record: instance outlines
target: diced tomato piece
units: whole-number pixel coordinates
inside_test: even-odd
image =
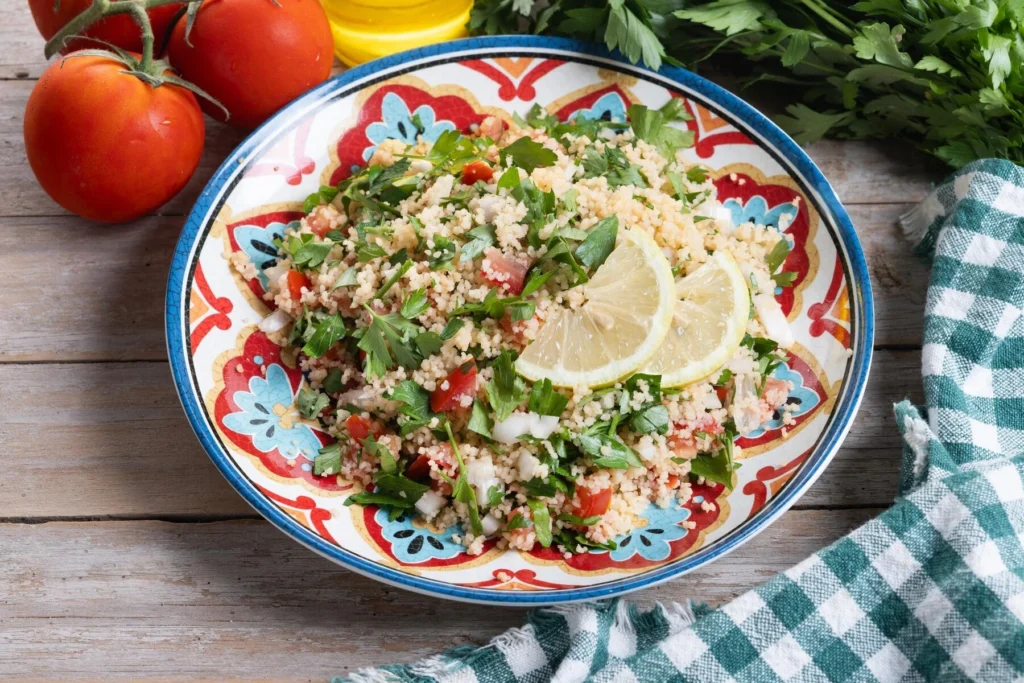
[[[601,489],[596,492],[588,488],[581,487],[576,490],[576,495],[579,499],[579,504],[573,506],[573,514],[583,518],[602,515],[608,511],[611,503],[612,493],[610,488]]]
[[[360,443],[368,437],[373,432],[375,436],[379,436],[379,431],[371,422],[359,415],[353,414],[346,421],[346,428],[351,438],[355,441]]]
[[[462,168],[461,182],[466,185],[472,185],[478,181],[490,181],[493,177],[493,170],[489,165],[482,161],[475,161]]]
[[[669,489],[675,489],[678,485],[679,481],[679,477],[674,474],[670,474],[666,481],[666,484]]]
[[[318,206],[307,217],[307,224],[312,232],[322,239],[332,228],[332,215],[337,218],[337,212],[332,208],[325,206]]]
[[[713,417],[709,414],[705,413],[700,416],[697,420],[697,424],[696,431],[701,431],[711,436],[716,436],[724,432],[724,427]]]
[[[301,297],[302,293],[301,291],[303,287],[311,290],[312,284],[308,277],[304,274],[294,270],[290,270],[287,274],[287,284],[290,295],[293,300],[297,302]]]
[[[419,481],[427,478],[430,474],[430,459],[428,455],[424,454],[420,454],[408,467],[405,474],[408,478]]]
[[[462,408],[462,400],[464,396],[474,396],[476,392],[477,369],[474,361],[469,361],[454,369],[448,376],[447,379],[432,392],[430,400],[431,409],[435,412],[443,412]]]
[[[503,255],[498,249],[492,247],[487,250],[482,266],[481,276],[491,284],[502,288],[514,295],[518,295],[523,291],[526,273],[529,269],[529,264]]]
[[[720,402],[724,405],[727,401],[728,395],[728,391],[727,387],[723,386],[715,386],[714,388],[717,396]]]
[[[694,458],[697,454],[696,442],[691,432],[677,431],[669,436],[667,440],[668,445],[675,455],[675,457],[686,458]],[[678,425],[675,426],[678,430]]]

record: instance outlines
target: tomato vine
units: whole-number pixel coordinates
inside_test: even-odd
[[[73,18],[48,40],[44,48],[44,54],[48,59],[58,53],[69,39],[76,37],[96,22],[104,18],[120,14],[128,14],[138,26],[141,34],[142,52],[140,59],[122,49],[95,39],[90,40],[106,45],[107,49],[78,50],[63,58],[68,59],[78,56],[106,56],[125,65],[130,73],[153,87],[169,84],[180,86],[209,101],[221,109],[226,117],[230,116],[228,110],[218,101],[196,85],[169,73],[170,66],[166,61],[154,58],[154,47],[155,37],[147,11],[164,5],[179,4],[182,0],[93,0],[89,8]],[[200,2],[191,2],[189,8],[192,20]],[[60,0],[55,1],[55,11],[59,10]]]

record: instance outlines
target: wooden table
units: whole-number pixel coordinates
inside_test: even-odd
[[[213,170],[243,136],[210,122],[203,161],[190,186],[157,214],[124,226],[95,225],[66,213],[39,189],[27,164],[22,141],[22,115],[28,95],[44,67],[41,41],[21,0],[0,9],[0,187],[0,446],[4,471],[0,483],[0,680],[225,680],[319,681],[368,665],[413,659],[453,646],[481,642],[522,620],[523,610],[469,606],[418,596],[357,576],[299,546],[258,517],[217,473],[191,432],[173,390],[166,357],[162,316],[168,264],[186,213]],[[891,411],[892,403],[905,397],[920,399],[920,338],[927,273],[898,234],[896,216],[923,197],[943,169],[903,148],[880,144],[822,142],[807,150],[844,199],[866,252],[876,296],[876,359],[860,414],[837,458],[800,502],[767,531],[727,557],[674,582],[633,596],[644,603],[692,598],[718,604],[736,596],[864,522],[891,502],[898,479],[900,442]]]

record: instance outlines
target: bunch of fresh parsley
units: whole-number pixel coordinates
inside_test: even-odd
[[[664,63],[693,67],[714,54],[722,65],[738,66],[750,83],[765,81],[791,86],[794,103],[776,120],[803,144],[827,136],[839,138],[896,138],[910,141],[955,168],[982,157],[996,157],[1024,163],[1024,1],[1012,0],[688,0],[477,0],[469,26],[475,33],[535,33],[562,35],[604,43],[636,63],[641,61],[656,70]]]

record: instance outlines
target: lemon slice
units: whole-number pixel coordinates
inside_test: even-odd
[[[653,239],[644,232],[628,230],[620,233],[618,244],[584,289],[586,301],[578,310],[564,310],[549,320],[516,362],[516,368],[521,375],[533,381],[548,379],[556,386],[565,387],[606,385],[630,374],[650,360],[667,334],[675,304],[675,287],[669,263]]]
[[[746,281],[735,259],[728,252],[718,251],[701,267],[677,283],[676,290],[678,295],[670,331],[655,355],[642,372],[662,375],[661,385],[665,387],[683,386],[708,376],[722,367],[736,351],[744,337],[750,310],[750,297]]]

